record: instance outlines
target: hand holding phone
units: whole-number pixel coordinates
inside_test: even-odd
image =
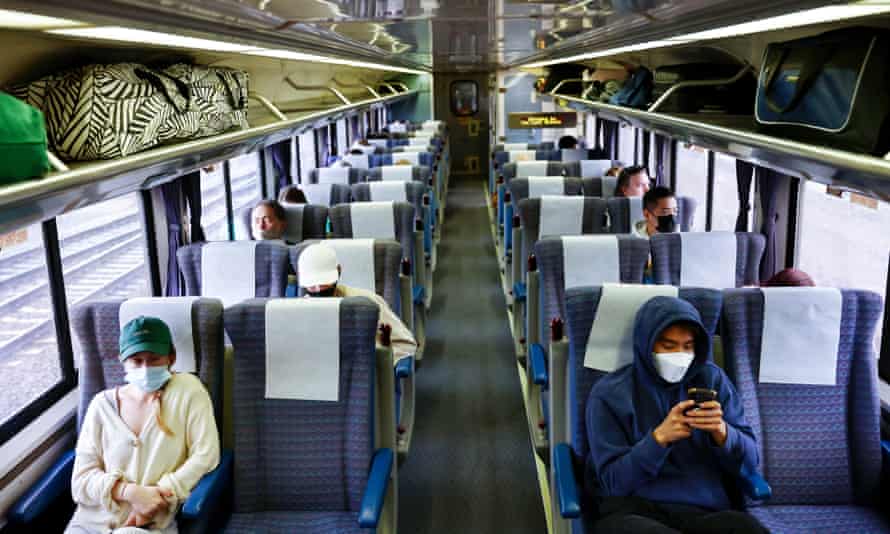
[[[717,400],[717,391],[707,388],[690,388],[687,392],[689,399],[695,403],[692,409],[685,411],[684,415],[688,425],[692,428],[708,432],[719,447],[725,443],[727,436],[727,429],[726,424],[722,418],[723,414],[721,405]]]
[[[692,409],[701,409],[703,403],[711,401],[716,401],[717,397],[717,393],[714,389],[693,387],[688,389],[687,394],[689,399],[695,401],[695,406],[685,411],[684,416]]]

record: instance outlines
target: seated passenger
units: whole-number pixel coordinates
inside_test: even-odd
[[[636,222],[632,230],[635,236],[647,239],[657,233],[670,233],[678,231],[678,223],[677,219],[678,207],[674,193],[667,187],[658,186],[646,192],[642,199],[644,220]]]
[[[351,164],[348,162],[342,159],[337,159],[328,167],[335,168],[350,168]]]
[[[411,161],[404,159],[399,159],[392,164],[397,165],[413,165]]]
[[[574,149],[578,148],[578,140],[573,136],[567,135],[561,137],[558,141],[558,149]]]
[[[634,328],[633,363],[603,377],[592,389],[587,403],[586,416],[590,454],[588,463],[599,484],[599,518],[594,531],[604,533],[674,533],[678,532],[713,533],[760,533],[766,531],[754,518],[742,512],[730,510],[730,502],[722,478],[735,479],[743,464],[756,470],[759,460],[757,445],[751,427],[746,423],[741,400],[726,374],[710,360],[711,341],[703,326],[698,311],[685,300],[664,296],[651,299],[639,309]],[[688,399],[687,390],[692,387],[710,389],[716,391],[716,400],[698,404]]]
[[[253,209],[251,214],[252,230],[252,238],[255,240],[282,240],[287,226],[286,212],[279,202],[275,200],[261,200]]]
[[[296,186],[291,185],[282,189],[279,193],[278,202],[282,204],[307,204],[308,202],[303,191]]]
[[[631,166],[623,169],[619,173],[614,194],[615,197],[642,197],[650,188],[650,180],[646,168],[641,166]]]
[[[808,274],[798,269],[788,268],[777,273],[768,280],[761,283],[761,287],[811,287],[816,285]]]
[[[201,478],[218,465],[220,455],[219,439],[210,396],[198,378],[187,373],[171,373],[170,368],[177,358],[171,334],[166,324],[158,318],[140,316],[126,324],[119,337],[119,359],[125,371],[128,385],[100,392],[90,402],[78,439],[72,478],[72,495],[77,507],[66,534],[98,534],[123,529],[128,532],[176,533],[175,513]],[[142,527],[128,530],[123,527]]]
[[[362,150],[358,148],[354,148],[349,151],[349,155],[365,155],[365,152]]]
[[[338,282],[341,274],[341,269],[334,249],[322,243],[309,245],[301,254],[298,261],[298,280],[307,297],[365,297],[376,303],[380,311],[379,323],[391,326],[391,343],[394,361],[416,354],[417,344],[412,334],[382,297],[371,291],[347,286]],[[378,329],[377,339],[380,344],[381,334]]]

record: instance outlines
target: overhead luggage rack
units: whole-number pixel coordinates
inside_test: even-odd
[[[48,174],[43,178],[22,182],[0,189],[0,234],[25,225],[42,221],[69,211],[104,199],[160,184],[197,169],[269,146],[296,135],[331,116],[370,108],[399,101],[414,95],[417,91],[406,91],[400,93],[362,101],[322,110],[289,115],[273,112],[266,102],[261,102],[269,111],[264,123],[247,129],[230,131],[220,135],[161,147],[119,159],[70,164],[69,168]]]

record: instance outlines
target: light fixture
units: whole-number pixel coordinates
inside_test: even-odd
[[[35,30],[81,26],[85,25],[85,23],[77,21],[40,15],[18,11],[0,9],[0,28]]]
[[[535,62],[519,66],[523,68],[537,68],[557,64],[575,62],[627,53],[715,39],[726,38],[830,22],[835,22],[857,18],[890,13],[890,4],[885,0],[864,0],[844,5],[826,6],[719,28],[625,46],[576,55],[558,59]]]
[[[243,52],[246,54],[287,60],[302,61],[340,65],[351,67],[398,72],[413,74],[428,74],[424,71],[395,66],[359,61],[328,57],[288,50],[270,49],[251,49]]]
[[[145,30],[112,26],[102,26],[96,27],[46,30],[48,33],[73,37],[80,37],[94,39],[146,44],[223,52],[243,52],[255,48],[250,46],[220,41]]]

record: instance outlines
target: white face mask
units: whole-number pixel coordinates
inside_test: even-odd
[[[676,383],[682,380],[695,357],[694,353],[680,352],[675,352],[671,353],[653,353],[653,358],[655,367],[660,376],[666,381],[670,383]]]

